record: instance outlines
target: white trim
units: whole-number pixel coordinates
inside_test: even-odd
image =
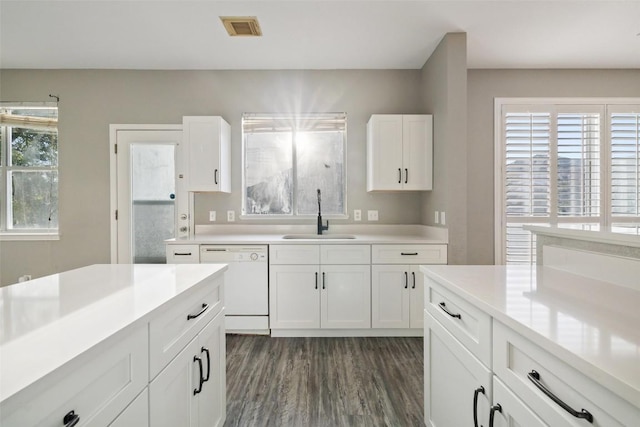
[[[494,201],[494,265],[504,264],[504,246],[503,242],[504,236],[504,229],[503,225],[504,217],[504,195],[502,190],[503,186],[504,172],[504,146],[502,143],[503,137],[502,114],[502,98],[496,98],[494,105]]]
[[[115,219],[115,212],[118,206],[117,179],[117,156],[115,152],[115,148],[117,141],[117,132],[125,130],[139,130],[152,131],[175,130],[182,131],[183,128],[181,124],[177,125],[129,124],[109,124],[109,131],[110,168],[110,208],[109,212],[110,220],[110,261],[113,265],[117,263],[117,245],[118,241],[117,236],[117,222]]]
[[[407,328],[395,329],[372,329],[271,329],[271,336],[274,337],[420,337],[424,336],[424,329],[411,329]]]

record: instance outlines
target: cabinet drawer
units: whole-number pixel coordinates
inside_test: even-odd
[[[176,245],[170,244],[166,246],[166,254],[167,264],[192,263],[200,263],[199,252],[199,245]]]
[[[183,296],[173,301],[166,307],[153,316],[149,324],[150,360],[150,378],[153,379],[186,345],[217,313],[221,312],[223,305],[223,278],[217,278],[214,283]]]
[[[637,425],[640,418],[640,408],[635,407],[625,400],[613,394],[603,386],[588,378],[566,363],[494,319],[494,370],[496,375],[512,390],[546,423],[553,426],[557,425],[582,427],[587,425],[600,426],[626,426]],[[561,407],[535,385],[531,378],[535,379],[550,392],[571,408],[578,412],[586,410],[594,417],[592,425],[586,420],[575,417]]]
[[[370,264],[371,254],[370,245],[320,245],[320,259],[322,264]]]
[[[372,264],[447,264],[447,245],[372,245]]]
[[[426,302],[425,306],[428,312],[432,315],[473,354],[487,366],[491,366],[491,317],[482,311],[446,289],[431,279],[425,278],[427,289]]]
[[[3,427],[46,426],[63,426],[64,416],[72,411],[79,417],[79,425],[108,426],[144,388],[148,381],[148,339],[146,323],[126,332],[120,333],[89,350],[70,363],[58,369],[6,401],[0,406],[0,423]]]
[[[146,387],[143,392],[120,414],[115,421],[108,426],[111,427],[129,427],[133,426],[138,427],[149,427],[149,403],[148,390]]]
[[[269,245],[269,260],[270,264],[319,264],[320,260],[320,245],[310,245],[301,244],[297,245]]]

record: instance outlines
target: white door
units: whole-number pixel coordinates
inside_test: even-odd
[[[149,395],[150,425],[154,427],[173,427],[177,426],[192,427],[198,426],[198,395],[193,392],[199,388],[200,380],[200,363],[193,357],[200,354],[200,347],[197,339],[193,339],[165,368],[149,385]],[[203,365],[203,370],[207,367]]]
[[[403,167],[402,163],[403,141],[403,126],[402,115],[374,115],[372,118],[370,133],[367,137],[370,141],[367,148],[371,153],[368,161],[372,162],[372,182],[368,183],[369,187],[368,190],[397,190],[402,189]]]
[[[424,321],[423,317],[424,313],[424,274],[420,272],[419,266],[415,265],[410,267],[410,328],[416,328],[423,329]]]
[[[402,185],[404,190],[432,190],[432,116],[428,115],[403,115],[403,170]]]
[[[165,255],[164,240],[173,237],[188,235],[188,198],[181,179],[182,173],[182,161],[180,155],[180,146],[182,138],[182,131],[178,129],[164,130],[138,130],[116,129],[112,133],[113,151],[112,170],[115,176],[112,180],[112,226],[115,230],[112,234],[112,262],[123,263],[162,263],[166,261]],[[182,231],[176,232],[176,226]]]
[[[321,271],[321,328],[371,328],[371,297],[370,265],[323,265]]]
[[[320,301],[319,288],[320,284],[319,269],[318,265],[271,265],[269,277],[270,297],[270,328],[275,329],[315,329],[320,328]]]
[[[202,391],[198,394],[199,402],[198,407],[200,427],[221,427],[224,422],[226,411],[226,367],[224,355],[226,346],[225,342],[224,315],[218,315],[201,331],[198,338],[200,346],[198,357],[202,358],[205,382],[202,387]]]
[[[410,311],[409,300],[410,293],[409,288],[410,279],[409,277],[410,267],[406,265],[372,265],[372,326],[374,328],[408,328],[410,324],[409,309]]]

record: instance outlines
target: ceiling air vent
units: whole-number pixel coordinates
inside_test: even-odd
[[[220,17],[227,31],[230,36],[262,36],[262,33],[256,17],[252,17]]]

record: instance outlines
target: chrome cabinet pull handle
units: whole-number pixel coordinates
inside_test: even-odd
[[[210,377],[210,353],[208,348],[202,347],[201,348],[201,353],[205,352],[207,359],[207,374],[205,378],[203,378],[203,382],[205,382],[209,381]]]
[[[480,388],[475,389],[474,393],[473,404],[473,409],[474,427],[478,427],[477,414],[478,410],[477,406],[478,402],[478,398],[480,393],[485,394],[485,390],[483,386],[478,387]]]
[[[80,418],[77,414],[76,415],[74,410],[73,410],[69,412],[63,417],[63,423],[65,427],[72,427],[78,424]]]
[[[489,423],[489,427],[493,427],[494,423],[494,416],[496,411],[502,413],[502,408],[500,404],[495,404],[497,405],[492,406],[490,410],[490,416]]]
[[[188,320],[194,319],[198,317],[204,313],[208,308],[209,307],[208,304],[204,303],[202,305],[202,309],[196,314],[188,314],[187,319]]]
[[[197,361],[199,365],[199,373],[200,371],[199,380],[199,387],[193,390],[193,395],[196,395],[202,391],[202,387],[204,382],[203,374],[203,370],[202,359],[196,356],[194,356],[193,361],[195,362]]]
[[[529,379],[534,385],[553,401],[573,416],[580,419],[586,419],[589,423],[593,423],[593,415],[585,409],[578,411],[572,408],[549,390],[542,383],[540,379],[540,375],[537,371],[533,370],[527,375]]]
[[[445,302],[440,302],[439,305],[440,308],[446,313],[450,316],[456,318],[461,319],[461,315],[458,313],[453,313],[446,308],[446,306]]]

